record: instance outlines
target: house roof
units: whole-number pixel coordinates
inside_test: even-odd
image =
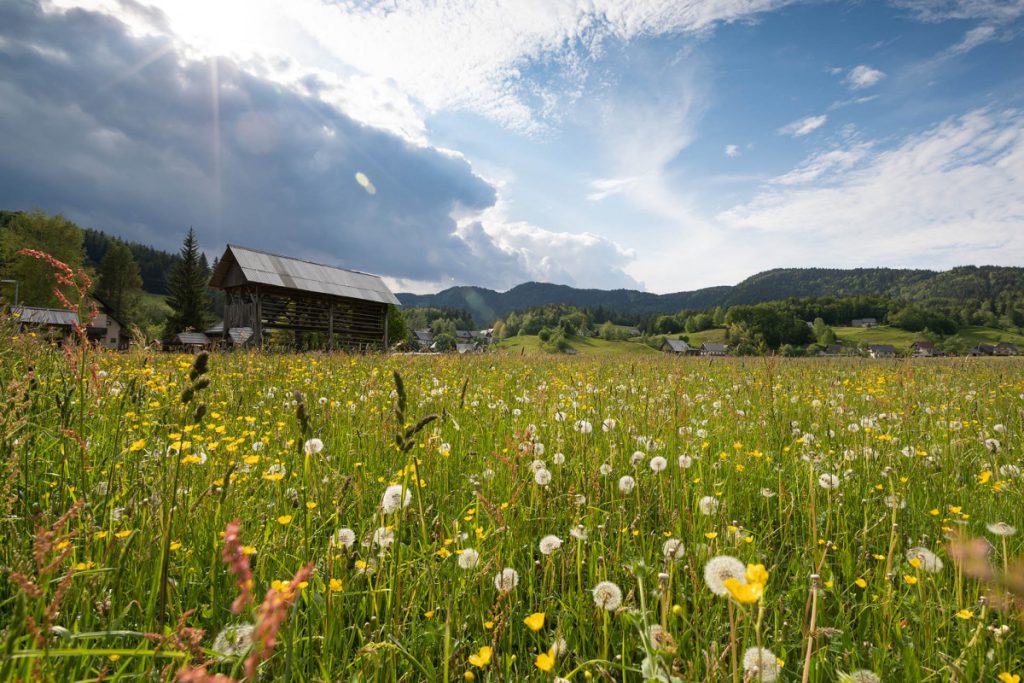
[[[476,351],[478,347],[474,344],[470,343],[457,343],[456,348],[457,352],[461,354]]]
[[[1017,347],[1012,343],[1006,341],[1002,341],[997,343],[996,348],[1005,348],[1012,349],[1016,350]]]
[[[414,330],[413,334],[417,340],[424,342],[432,342],[433,340],[432,332],[429,330],[422,329],[424,330]]]
[[[701,347],[702,350],[720,352],[725,352],[727,348],[725,344],[712,342],[704,342]]]
[[[233,344],[237,346],[241,346],[248,342],[253,337],[254,331],[251,327],[234,327],[229,330],[228,334]]]
[[[79,322],[77,313],[61,308],[47,308],[39,307],[19,306],[10,308],[11,315],[21,323],[28,324],[69,327],[73,326]]]
[[[385,304],[402,305],[379,276],[317,263],[229,244],[211,276],[210,286],[221,289],[233,263],[237,264],[247,282],[335,296],[371,301]]]
[[[893,345],[885,344],[875,344],[868,347],[870,351],[881,352],[887,352],[896,353],[896,349]]]
[[[675,339],[665,339],[664,342],[669,345],[672,351],[679,352],[683,352],[687,351],[690,347],[686,341]]]
[[[931,341],[915,341],[911,344],[913,348],[935,348],[935,343]]]
[[[173,339],[175,343],[186,345],[208,345],[212,342],[205,334],[197,332],[182,332],[175,335]]]

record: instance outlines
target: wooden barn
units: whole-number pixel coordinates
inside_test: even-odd
[[[229,334],[242,331],[254,346],[261,346],[267,339],[268,332],[275,330],[314,334],[328,348],[363,349],[388,348],[387,310],[389,305],[401,305],[379,276],[330,266],[233,245],[228,245],[212,274],[210,285],[226,293],[223,329]]]

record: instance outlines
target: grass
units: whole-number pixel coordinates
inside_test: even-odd
[[[627,340],[615,341],[586,337],[573,336],[569,340],[570,345],[579,355],[588,356],[647,355],[657,355],[658,351],[642,343]],[[522,335],[503,340],[495,347],[500,351],[505,351],[513,353],[539,354],[550,354],[541,347],[541,342],[537,336],[527,335]]]
[[[866,328],[844,327],[834,327],[838,342],[852,344],[890,344],[901,350],[909,350],[913,342],[924,338],[920,333],[910,332],[897,328],[886,326],[877,326]],[[1024,345],[1024,336],[1013,332],[978,326],[964,328],[956,336],[963,340],[967,345],[971,346],[981,343],[995,344],[1000,341],[1008,341],[1019,346]]]
[[[854,670],[871,670],[887,681],[992,681],[1024,672],[1020,614],[994,610],[991,581],[979,579],[979,566],[999,576],[1023,550],[1020,536],[996,536],[986,523],[1023,527],[1024,363],[1016,359],[916,361],[723,359],[715,363],[654,353],[599,355],[610,344],[588,339],[579,357],[543,355],[417,356],[226,353],[205,357],[60,349],[0,329],[0,469],[0,608],[4,615],[0,680],[213,680],[370,681],[641,681],[770,681],[831,682]],[[992,540],[991,560],[957,566],[946,538],[955,533]],[[704,570],[716,556],[738,557],[740,581],[729,589]],[[768,648],[762,673],[743,669],[744,653],[756,646]],[[509,579],[504,591],[494,582],[504,568]]]

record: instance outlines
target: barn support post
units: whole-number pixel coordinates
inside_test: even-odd
[[[332,300],[329,306],[328,313],[328,349],[332,351],[334,350],[334,304]]]
[[[260,291],[257,287],[254,292],[253,297],[254,309],[255,313],[253,323],[253,327],[255,340],[255,344],[258,348],[262,348],[264,341],[263,336],[262,313],[262,304],[260,295]]]
[[[389,324],[388,307],[386,304],[383,309],[384,323],[383,327],[384,331],[383,337],[384,345],[383,352],[387,352],[389,345]]]

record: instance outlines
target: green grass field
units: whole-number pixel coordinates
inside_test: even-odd
[[[659,354],[658,351],[642,343],[627,340],[619,341],[611,341],[598,338],[587,338],[575,336],[569,339],[571,347],[575,349],[579,355],[588,356],[643,355]],[[548,354],[541,346],[539,337],[524,335],[510,338],[502,341],[495,346],[496,350],[503,352],[533,354],[537,353]]]
[[[492,354],[470,356],[236,352],[197,356],[57,347],[0,329],[0,540],[0,681],[359,682],[731,682],[1012,681],[1024,671],[1023,615],[1007,601],[1016,589],[1024,600],[1024,505],[1024,360],[1007,359],[903,361],[678,358],[641,350],[622,363],[626,344],[584,339],[580,356]]]
[[[890,344],[901,350],[908,351],[915,340],[925,339],[919,334],[887,326],[877,326],[868,328],[840,327],[834,327],[838,342],[852,344]],[[968,327],[960,331],[957,336],[970,346],[982,343],[994,344],[1000,341],[1006,341],[1016,344],[1019,348],[1024,346],[1024,336],[1011,332],[984,327]]]

